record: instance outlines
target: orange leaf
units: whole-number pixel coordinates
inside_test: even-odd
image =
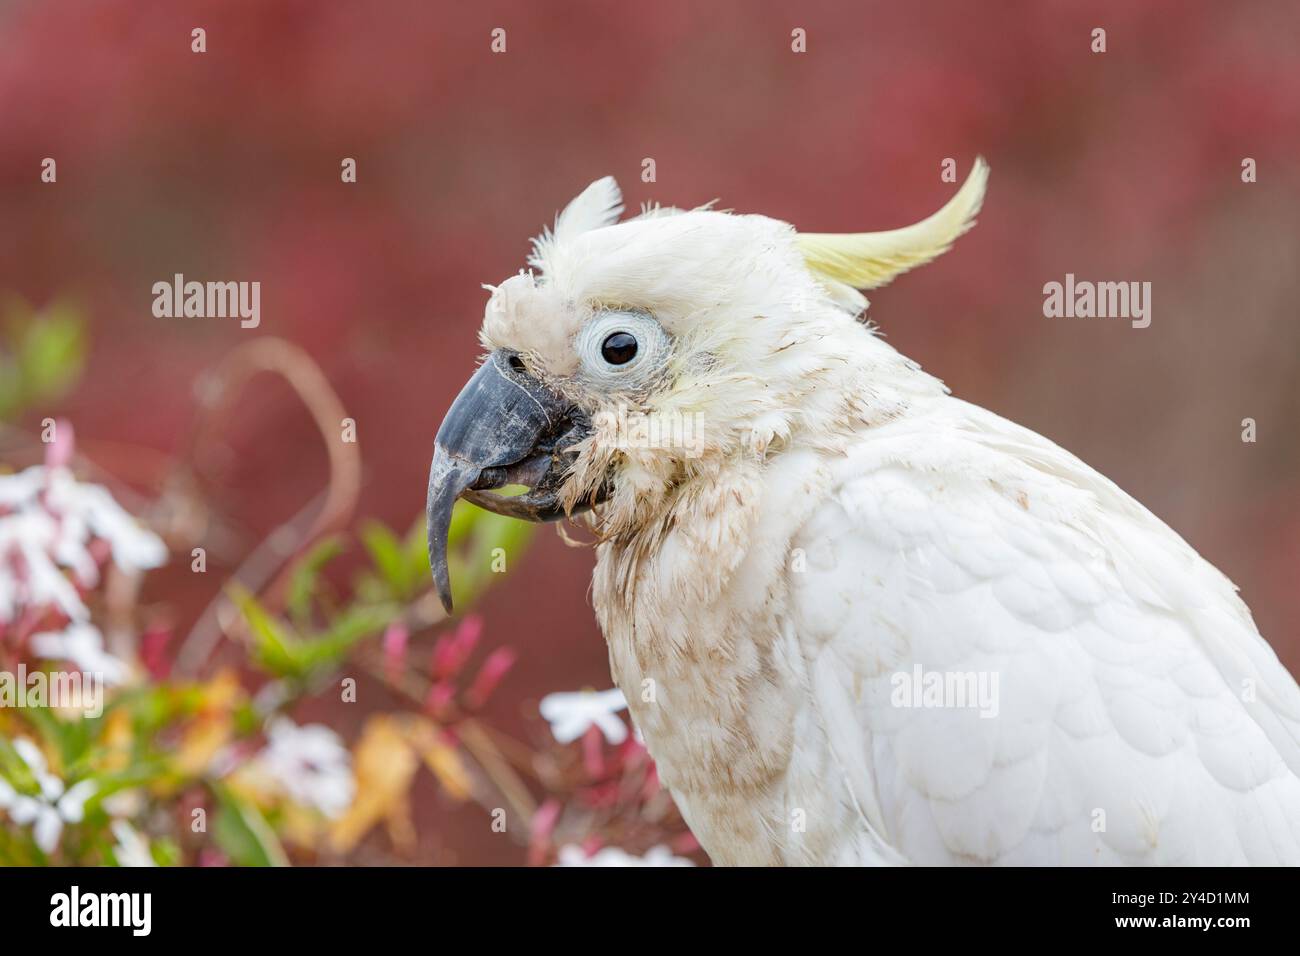
[[[422,757],[426,765],[437,779],[445,792],[455,800],[462,801],[468,799],[472,791],[472,781],[461,759],[459,751],[441,740],[433,726],[428,721],[418,720],[410,728],[409,739]]]
[[[207,718],[200,718],[191,723],[185,731],[175,758],[174,767],[180,773],[189,776],[198,775],[205,771],[218,752],[229,742],[231,735],[231,721],[228,716],[219,715]]]
[[[353,760],[357,789],[352,805],[331,827],[330,842],[336,852],[347,853],[377,824],[385,822],[396,843],[408,844],[413,838],[408,797],[410,787],[419,765],[417,757],[399,723],[390,716],[378,715],[368,720],[354,749]]]

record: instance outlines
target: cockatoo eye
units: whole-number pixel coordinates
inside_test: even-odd
[[[594,316],[577,335],[574,343],[582,365],[581,378],[594,387],[615,390],[636,390],[648,386],[669,358],[671,340],[655,318],[646,312],[630,309],[603,311]]]
[[[635,336],[627,332],[619,331],[608,336],[604,341],[601,348],[601,356],[608,364],[616,366],[627,364],[637,355],[638,345]]]

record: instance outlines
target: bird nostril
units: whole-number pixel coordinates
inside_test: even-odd
[[[511,355],[508,360],[508,363],[513,370],[521,373],[525,372],[525,366],[523,360],[517,355]]]

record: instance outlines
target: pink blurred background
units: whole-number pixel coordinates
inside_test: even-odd
[[[303,346],[320,365],[358,425],[365,480],[359,512],[404,529],[420,514],[434,430],[475,362],[485,283],[499,281],[522,266],[528,239],[591,179],[615,174],[629,203],[701,204],[768,214],[814,231],[890,228],[927,216],[955,190],[938,179],[942,159],[989,158],[993,179],[978,227],[940,261],[872,295],[871,315],[892,342],[967,398],[1039,431],[1078,454],[1149,506],[1241,586],[1261,628],[1293,672],[1300,670],[1300,447],[1295,438],[1300,406],[1300,237],[1300,9],[1293,3],[715,3],[652,3],[46,2],[0,4],[0,289],[36,305],[71,295],[90,319],[91,359],[82,386],[57,408],[32,410],[22,424],[31,431],[47,413],[74,420],[82,450],[109,471],[151,493],[150,449],[172,454],[193,426],[195,378],[251,335],[278,335]],[[505,721],[526,722],[521,704],[550,691],[610,685],[605,650],[586,599],[591,557],[543,529],[523,565],[484,602],[488,633],[522,651],[499,704]],[[307,414],[279,382],[254,380],[227,425],[216,506],[252,542],[302,506],[325,482],[326,456]],[[154,319],[151,285],[178,272],[194,279],[261,281],[262,327],[243,331],[234,320]],[[1152,281],[1153,324],[1141,331],[1120,320],[1044,319],[1042,286],[1070,272],[1082,279]],[[427,862],[506,862],[514,853],[452,818],[420,852]],[[177,569],[150,582],[152,597],[167,596],[183,632],[221,583]],[[58,159],[58,184],[40,183],[42,158]],[[341,158],[357,159],[358,183],[340,183]],[[507,53],[489,52],[492,28],[507,29]],[[1107,53],[1090,52],[1092,27],[1107,29]],[[1257,160],[1259,182],[1241,183],[1242,158]],[[791,53],[792,28],[807,30],[808,53]],[[190,29],[202,26],[209,51],[191,53]],[[1240,441],[1244,417],[1258,421],[1258,443]],[[479,812],[439,808],[416,794],[422,814]],[[645,157],[656,160],[657,183],[640,182]]]

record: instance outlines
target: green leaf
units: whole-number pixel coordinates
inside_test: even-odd
[[[463,500],[457,500],[454,505],[447,538],[447,545],[448,551],[455,550],[467,537],[480,516],[489,513]]]
[[[361,532],[363,541],[377,569],[384,580],[389,584],[394,596],[401,598],[408,597],[414,584],[406,557],[406,552],[398,538],[383,524],[374,521],[366,523]]]
[[[299,674],[299,639],[268,613],[251,593],[237,586],[231,586],[231,596],[248,623],[253,646],[253,656],[262,667],[279,677]]]
[[[81,322],[69,305],[56,304],[28,326],[21,347],[19,362],[25,382],[28,400],[48,400],[64,393],[78,377],[83,366],[85,350]]]
[[[21,408],[22,380],[16,362],[0,352],[0,421],[11,417]]]
[[[224,787],[216,787],[218,809],[214,820],[213,837],[217,845],[238,866],[289,866],[288,858],[274,831],[258,809],[246,801],[241,800]]]
[[[381,605],[377,606],[353,606],[340,613],[325,632],[300,643],[298,654],[300,673],[306,673],[338,662],[360,641],[369,636],[377,634],[400,613],[397,605]]]
[[[422,583],[430,580],[431,570],[428,553],[427,528],[425,519],[422,515],[412,527],[407,536],[406,545],[406,562],[416,573],[416,580]],[[455,525],[456,515],[454,511],[452,525]]]
[[[523,553],[534,532],[534,526],[526,522],[476,509],[477,514],[467,547],[463,549],[463,555],[457,557],[452,569],[453,599],[458,607],[468,607],[499,575],[493,571],[498,558],[503,557],[507,572]]]
[[[27,406],[37,402],[49,402],[64,395],[82,373],[86,350],[84,326],[77,309],[65,302],[57,302],[36,314],[21,300],[10,298],[2,306],[3,334],[0,338],[0,419],[10,418]]]
[[[354,605],[336,613],[326,630],[307,636],[296,634],[283,622],[276,619],[249,593],[240,589],[232,589],[232,595],[248,622],[253,644],[253,657],[261,667],[277,677],[303,679],[311,677],[313,673],[338,662],[361,640],[378,632],[400,613],[400,606],[392,602]]]
[[[70,768],[87,754],[98,735],[102,722],[102,718],[81,717],[74,720],[64,720],[48,707],[30,707],[25,710],[27,720],[43,741],[57,751],[57,760],[66,768]]]
[[[312,600],[316,593],[320,574],[327,564],[342,553],[344,548],[342,535],[330,535],[317,542],[295,565],[288,585],[287,604],[291,616],[299,627],[304,627],[310,620]]]
[[[151,842],[151,851],[154,858],[160,867],[182,866],[183,860],[182,851],[175,841],[167,837],[164,837]]]

